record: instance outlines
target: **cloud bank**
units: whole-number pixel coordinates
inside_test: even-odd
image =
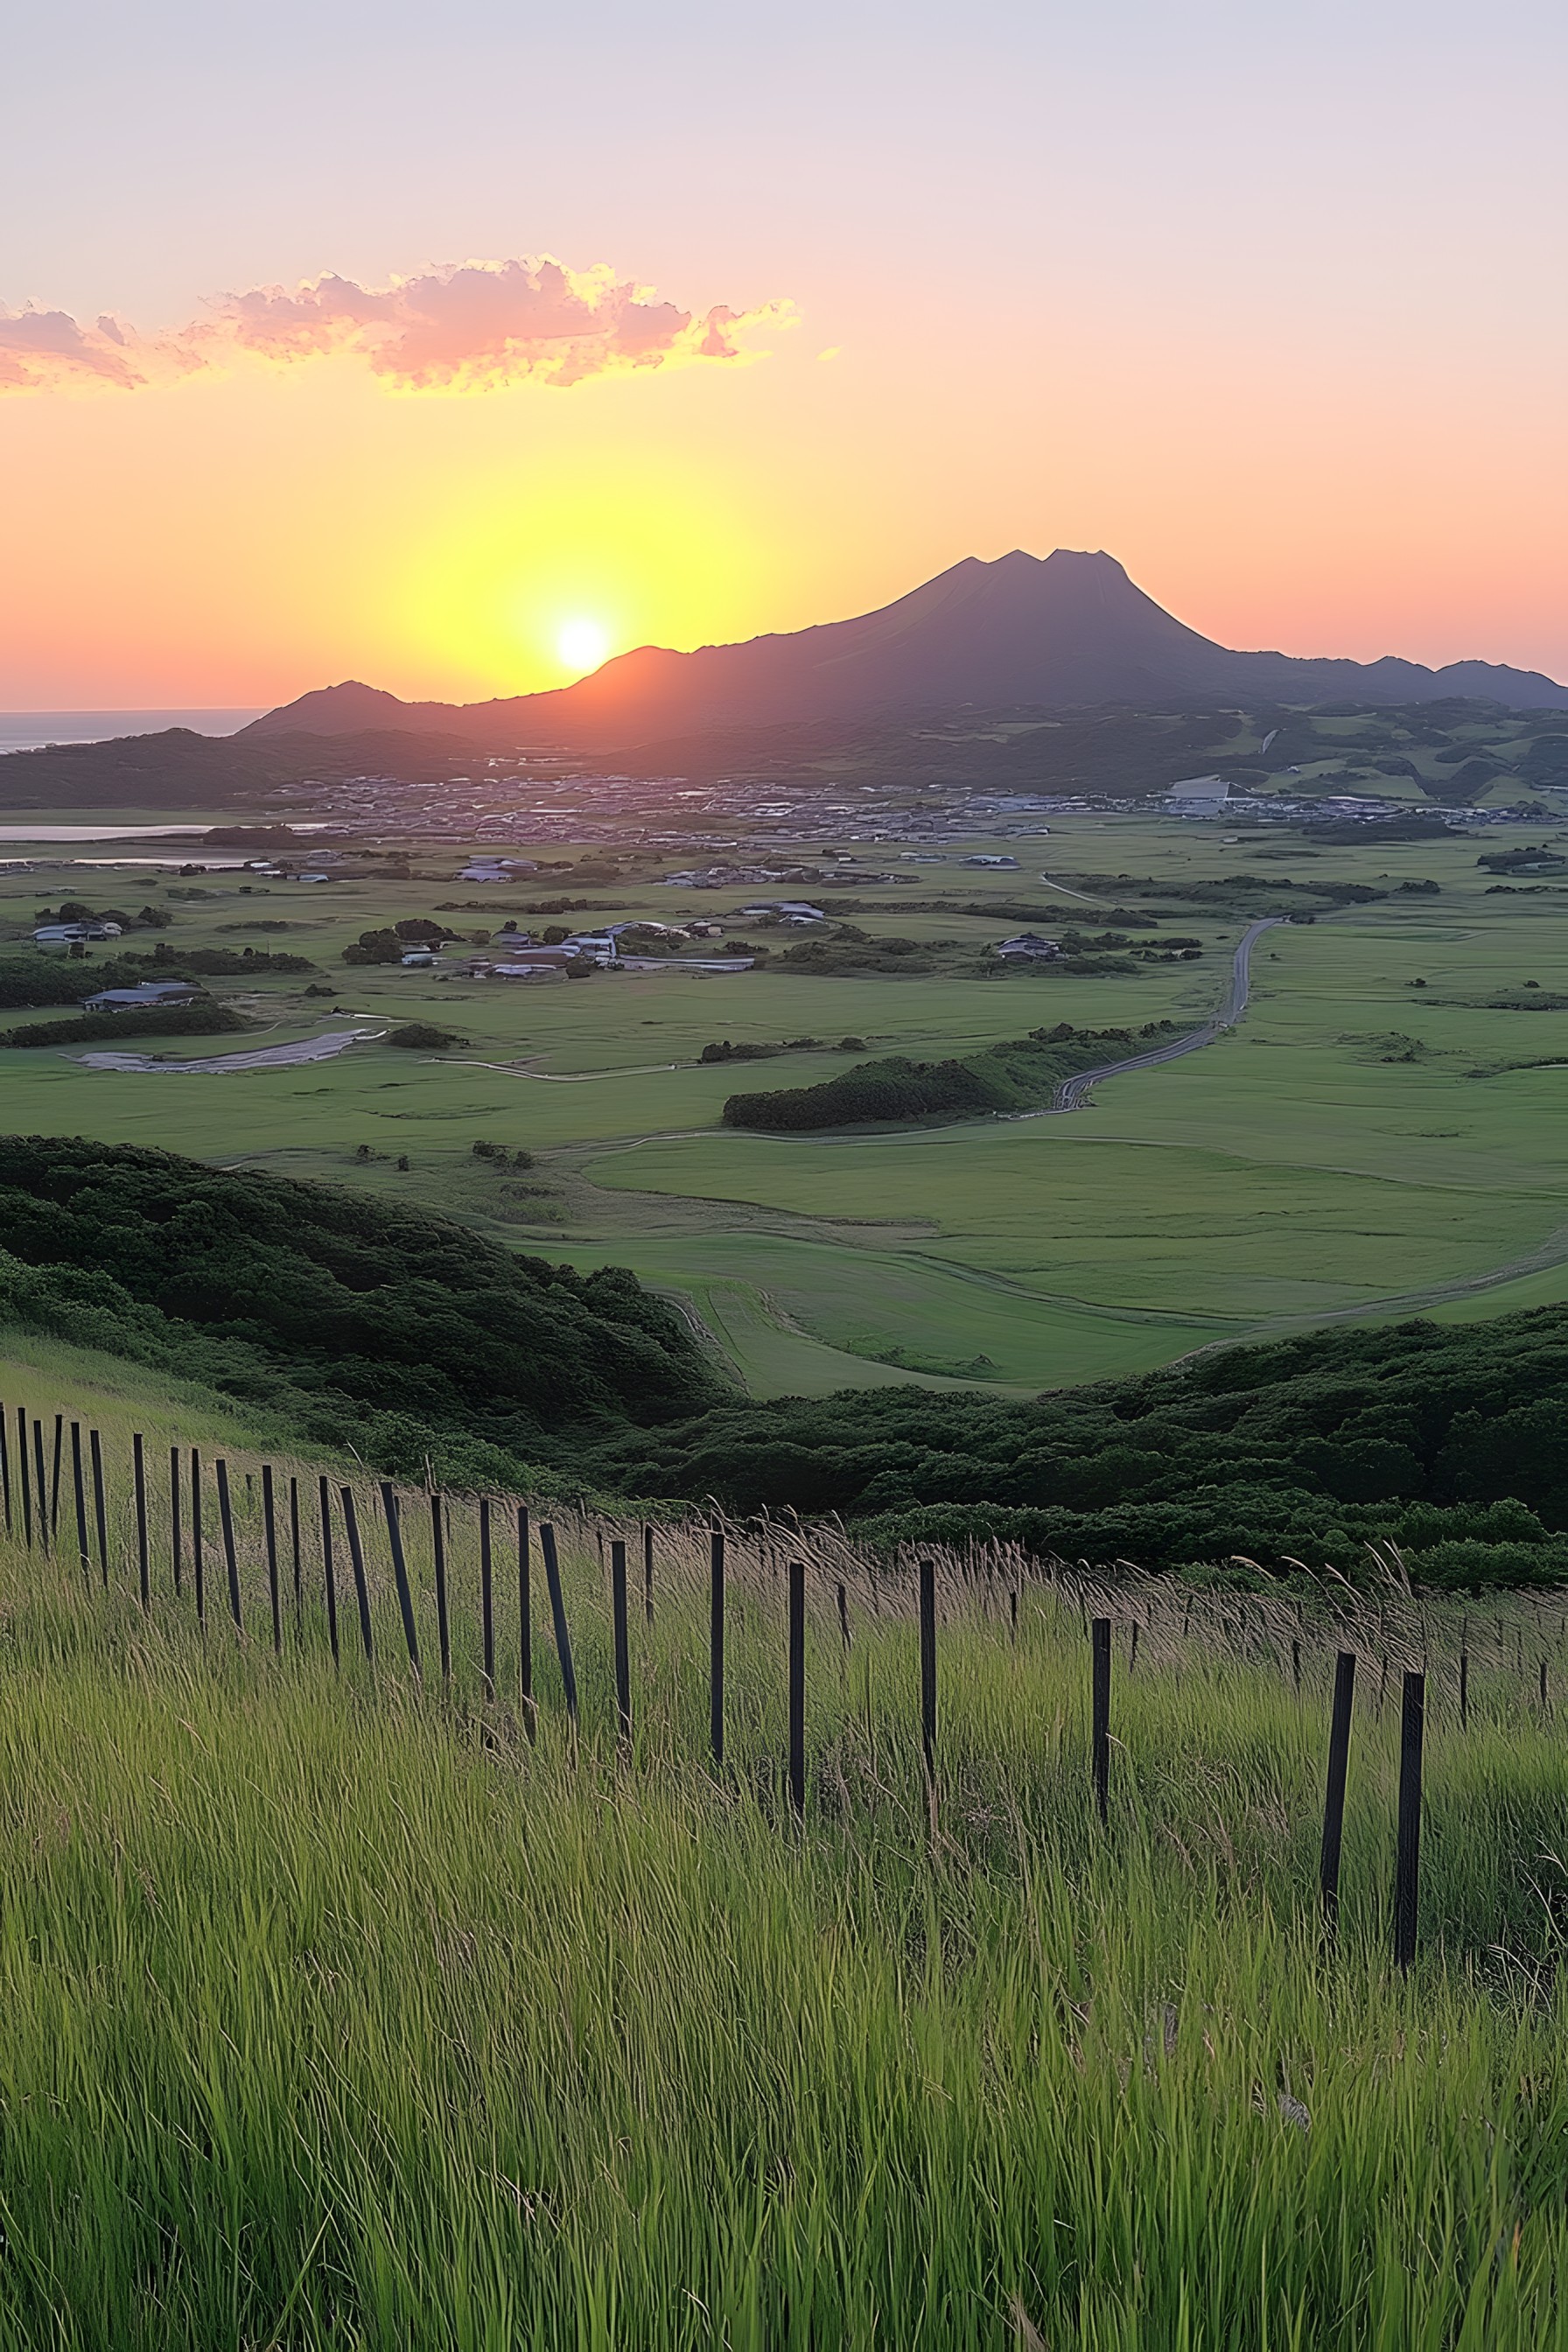
[[[292,288],[267,287],[221,297],[205,316],[172,332],[145,337],[110,316],[84,326],[61,310],[0,308],[0,391],[42,391],[77,386],[135,390],[197,372],[226,369],[247,356],[285,363],[347,356],[402,389],[489,388],[529,378],[563,388],[595,377],[685,362],[737,361],[755,332],[791,324],[792,306],[776,300],[741,313],[721,305],[695,315],[602,267],[579,273],[549,257],[454,265],[429,269],[378,289],[332,275]]]

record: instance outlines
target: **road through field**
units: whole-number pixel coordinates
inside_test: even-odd
[[[1286,919],[1272,917],[1259,919],[1249,925],[1234,952],[1227,988],[1216,1010],[1200,1028],[1162,1046],[1077,1075],[1064,1081],[1047,1112],[1022,1116],[1052,1116],[1081,1108],[1094,1086],[1107,1078],[1167,1063],[1212,1044],[1219,1034],[1237,1023],[1248,1002],[1250,953],[1258,937]]]

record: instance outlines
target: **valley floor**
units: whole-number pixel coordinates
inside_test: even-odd
[[[322,1021],[310,1021],[297,983],[259,983],[243,1001],[269,1024],[258,1044],[285,1045],[354,1017],[460,1023],[469,1046],[438,1058],[366,1043],[327,1065],[184,1077],[89,1068],[60,1053],[7,1054],[1,1072],[15,1127],[165,1145],[216,1160],[400,1192],[577,1266],[620,1262],[680,1300],[753,1393],[812,1392],[888,1379],[989,1384],[1015,1391],[1148,1367],[1219,1340],[1272,1334],[1328,1318],[1483,1314],[1568,1297],[1568,1224],[1563,1210],[1568,962],[1560,890],[1498,894],[1466,837],[1377,848],[1221,841],[1215,829],[1155,819],[1068,820],[1037,845],[1052,877],[925,872],[907,893],[884,889],[863,925],[982,946],[1007,926],[983,914],[906,912],[898,900],[1005,905],[1119,872],[1134,903],[1140,877],[1201,895],[1159,903],[1163,926],[1203,937],[1204,960],[1107,976],[823,977],[774,968],[707,980],[665,971],[603,975],[587,985],[524,992],[341,964],[339,949],[368,923],[438,907],[451,886],[355,881],[301,894],[274,882],[262,903],[335,992]],[[1060,1117],[806,1138],[736,1133],[719,1125],[723,1100],[739,1087],[808,1085],[879,1052],[942,1058],[1065,1019],[1080,1027],[1203,1022],[1217,1004],[1244,917],[1205,908],[1201,888],[1237,878],[1369,883],[1388,896],[1263,934],[1253,953],[1251,1001],[1239,1024],[1201,1053],[1102,1083],[1083,1108]],[[202,944],[255,926],[234,876],[215,876],[167,937]],[[705,1043],[827,1040],[749,1069],[699,1063]],[[479,1138],[536,1155],[525,1182],[472,1158]],[[645,886],[615,896],[624,912],[679,913],[679,895]],[[708,894],[700,909],[736,929],[740,890]],[[2,900],[18,914],[41,885],[10,881]],[[1432,878],[1436,896],[1399,890]]]

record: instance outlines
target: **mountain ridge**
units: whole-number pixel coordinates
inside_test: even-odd
[[[850,618],[682,653],[652,646],[631,649],[569,687],[466,705],[405,701],[356,679],[309,692],[240,729],[237,740],[291,733],[328,735],[381,730],[460,734],[477,744],[526,739],[601,749],[653,737],[798,719],[914,716],[972,705],[1054,708],[1225,696],[1305,704],[1344,698],[1394,705],[1465,695],[1517,709],[1568,708],[1568,688],[1542,673],[1470,659],[1433,668],[1390,655],[1372,662],[1229,649],[1194,631],[1149,597],[1106,551],[1057,550],[1042,560],[1018,549],[991,561],[970,556],[881,608]]]

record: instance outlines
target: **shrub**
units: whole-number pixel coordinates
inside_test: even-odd
[[[389,1034],[386,1042],[393,1046],[433,1052],[443,1052],[467,1042],[455,1033],[432,1024],[416,1022],[400,1025]]]
[[[362,932],[358,942],[343,948],[341,959],[347,964],[355,966],[399,964],[406,945],[391,928]]]

